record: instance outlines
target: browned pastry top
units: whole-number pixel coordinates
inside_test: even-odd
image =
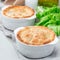
[[[34,15],[34,13],[35,13],[33,9],[27,6],[11,6],[3,10],[3,14],[9,17],[16,18],[28,18]]]
[[[26,27],[22,29],[17,33],[17,37],[19,41],[23,42],[30,45],[41,45],[46,44],[52,42],[55,38],[55,33],[51,30],[46,27],[40,26],[29,26],[31,27]]]

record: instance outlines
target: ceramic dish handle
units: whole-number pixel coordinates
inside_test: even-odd
[[[12,40],[15,45],[16,43],[15,37],[13,32],[12,36]]]
[[[14,43],[15,41],[15,39],[13,31],[11,31],[7,29],[1,24],[0,27],[0,31],[2,31],[6,37],[10,38]]]
[[[2,26],[1,24],[0,27],[0,31],[3,31]]]

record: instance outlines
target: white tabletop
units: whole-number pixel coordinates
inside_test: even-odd
[[[11,43],[12,42],[8,42],[10,41],[2,34],[4,33],[0,31],[0,60],[19,60],[17,55]]]

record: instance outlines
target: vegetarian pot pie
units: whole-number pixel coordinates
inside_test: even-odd
[[[11,6],[3,10],[3,14],[6,16],[14,18],[27,18],[33,16],[35,12],[33,9],[27,6]]]
[[[51,30],[46,27],[40,26],[30,26],[26,27],[20,30],[17,34],[17,36],[18,40],[26,44],[31,45],[40,45],[47,44],[51,42],[55,39],[55,33]]]

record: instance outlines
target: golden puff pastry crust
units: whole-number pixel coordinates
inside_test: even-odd
[[[55,33],[51,30],[46,27],[40,26],[29,26],[31,27],[26,27],[18,32],[17,35],[18,40],[26,44],[31,45],[40,45],[47,44],[51,42],[55,39]]]
[[[28,18],[34,15],[35,11],[31,8],[27,6],[11,6],[3,10],[3,14],[6,16],[14,18]]]

